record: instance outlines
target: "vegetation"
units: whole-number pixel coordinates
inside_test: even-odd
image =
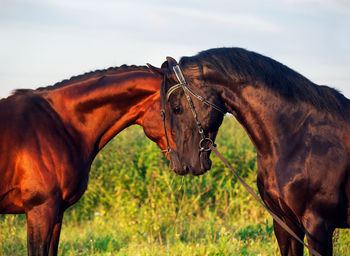
[[[268,215],[243,188],[218,158],[212,155],[213,167],[207,174],[198,177],[188,176],[179,176],[169,171],[168,162],[154,143],[146,139],[141,128],[136,126],[128,129],[120,134],[99,153],[92,166],[88,189],[78,203],[66,211],[60,240],[59,255],[186,255],[190,256],[197,255],[217,256],[222,255],[279,255],[279,250],[273,233],[272,220]],[[256,189],[256,152],[245,132],[232,117],[227,116],[217,138],[218,148],[233,166],[252,187]],[[26,221],[24,215],[0,215],[0,255],[26,255]],[[350,238],[347,230],[337,230],[334,235],[335,255],[350,255]]]

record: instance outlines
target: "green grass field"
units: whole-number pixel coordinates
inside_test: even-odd
[[[79,202],[66,211],[60,240],[59,255],[186,255],[190,256],[197,255],[217,256],[222,255],[279,255],[279,250],[273,233],[272,220],[268,215],[243,188],[216,156],[212,155],[213,167],[207,174],[198,177],[188,176],[178,176],[169,170],[167,161],[154,143],[145,138],[141,127],[132,126],[120,134],[99,153],[92,166],[88,189]],[[232,117],[226,116],[217,139],[218,148],[231,164],[256,191],[256,152],[245,132]],[[26,255],[26,223],[24,215],[0,215],[0,255]],[[350,255],[349,230],[336,230],[334,237],[334,255]]]

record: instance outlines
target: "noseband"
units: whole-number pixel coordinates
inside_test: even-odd
[[[190,88],[189,88],[180,68],[178,64],[177,66],[173,66],[173,70],[179,83],[172,86],[168,91],[166,95],[166,100],[168,101],[171,94],[178,89],[182,88],[185,94],[187,100],[190,106],[191,111],[198,127],[199,133],[202,139],[199,143],[199,151],[202,152],[211,151],[211,145],[216,146],[210,138],[205,136],[202,126],[200,122],[192,100],[189,94],[191,94],[196,98],[202,102],[210,106],[223,114],[227,113],[223,109],[212,103],[196,93]],[[162,116],[164,130],[167,143],[167,150],[163,150],[163,152],[169,153],[171,149],[170,148],[167,135],[165,120],[165,111],[163,108],[161,111],[161,118]]]
[[[309,249],[309,252],[315,254],[313,255],[322,256],[318,252],[303,242],[285,222],[279,217],[270,210],[261,199],[257,196],[253,190],[232,168],[216,148],[216,146],[210,138],[206,137],[202,128],[201,124],[198,119],[192,100],[189,94],[191,94],[198,99],[211,107],[224,114],[227,113],[219,107],[212,103],[208,101],[190,89],[187,84],[181,71],[180,67],[177,65],[173,67],[173,69],[175,74],[179,82],[179,83],[171,87],[168,91],[166,96],[167,102],[171,94],[177,89],[182,88],[185,94],[186,98],[190,105],[190,107],[202,138],[199,144],[200,152],[204,152],[212,150],[224,163],[228,167],[247,190],[268,212],[272,217],[281,227],[298,241]],[[162,108],[161,112],[167,144],[167,150],[162,151],[168,153],[171,151],[168,140],[165,122],[165,110]]]

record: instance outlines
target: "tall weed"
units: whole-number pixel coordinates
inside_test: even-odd
[[[229,171],[215,155],[210,156],[213,162],[212,169],[202,176],[178,176],[169,170],[168,163],[157,146],[145,137],[141,127],[134,126],[127,129],[117,136],[98,154],[91,168],[88,189],[78,203],[66,211],[63,224],[59,250],[59,255],[218,255],[280,255],[273,233],[272,220],[268,215],[243,188]],[[256,190],[256,152],[245,132],[232,116],[226,116],[217,138],[218,149],[231,164],[236,171]],[[26,251],[25,216],[0,215],[0,255],[24,255]],[[337,230],[335,237],[335,255],[350,255],[350,241],[347,231]]]

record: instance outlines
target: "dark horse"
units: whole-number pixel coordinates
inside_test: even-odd
[[[89,171],[94,158],[101,148],[118,133],[125,128],[133,124],[138,124],[142,126],[146,135],[158,144],[160,148],[165,149],[167,144],[165,139],[160,115],[160,89],[161,80],[145,67],[129,66],[122,67],[92,72],[63,81],[52,86],[35,90],[19,90],[7,98],[0,100],[0,213],[25,213],[27,218],[27,242],[29,255],[56,255],[57,251],[62,220],[64,212],[67,208],[77,202],[87,188]]]
[[[181,58],[179,65],[187,82],[188,87],[215,105],[233,114],[245,129],[257,150],[258,172],[257,183],[260,194],[266,205],[277,215],[284,220],[301,239],[306,235],[309,245],[322,255],[332,255],[332,235],[335,228],[348,228],[350,224],[350,177],[349,173],[350,133],[350,101],[337,91],[326,86],[318,86],[293,70],[270,58],[239,48],[221,48],[204,51],[195,56]],[[164,77],[161,99],[169,124],[175,132],[175,136],[179,161],[176,167],[177,172],[183,174],[189,173],[198,174],[204,173],[208,168],[209,152],[200,152],[198,144],[201,138],[192,112],[181,88],[174,90],[169,96],[168,91],[178,80],[174,73],[177,62],[169,56],[162,69],[151,67],[152,71]],[[215,109],[192,97],[197,117],[203,128],[204,134],[213,140],[224,115]],[[274,230],[282,255],[303,255],[303,245],[286,232],[280,225],[274,222]]]

